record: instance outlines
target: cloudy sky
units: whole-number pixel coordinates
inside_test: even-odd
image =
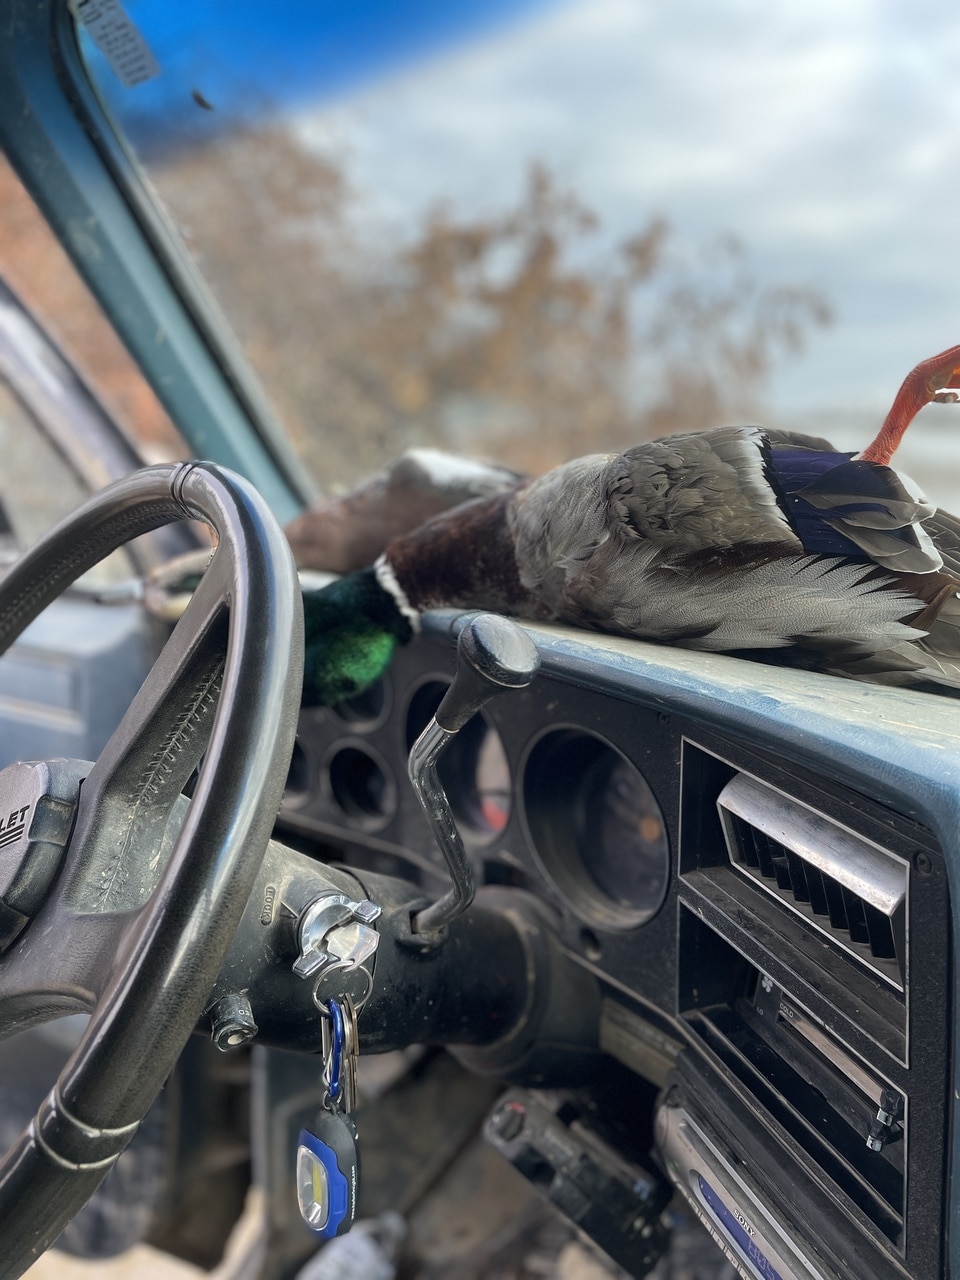
[[[401,222],[443,197],[468,210],[502,205],[520,192],[530,159],[545,160],[600,213],[611,236],[634,229],[654,213],[664,214],[691,244],[731,231],[745,242],[756,270],[767,282],[815,286],[830,299],[836,316],[832,327],[814,335],[806,352],[778,377],[770,398],[780,420],[798,422],[823,410],[861,422],[883,414],[903,376],[916,362],[960,341],[960,317],[954,276],[960,187],[960,9],[945,0],[782,0],[774,5],[752,0],[570,0],[531,14],[510,26],[341,97],[310,115],[311,135],[345,149],[358,180],[376,194],[384,215]],[[960,411],[934,405],[924,413],[924,452],[950,443],[960,459]]]
[[[126,0],[163,68],[160,77],[125,96],[108,74],[103,83],[117,110],[167,125],[173,115],[193,128],[223,128],[239,104],[281,100],[319,144],[340,151],[374,212],[390,229],[409,227],[441,199],[471,214],[507,206],[520,195],[531,160],[542,160],[600,216],[610,241],[662,214],[691,249],[731,232],[748,248],[755,273],[766,283],[814,287],[828,297],[836,318],[831,328],[814,333],[805,352],[779,373],[769,395],[772,417],[786,425],[821,424],[842,447],[856,447],[884,414],[901,379],[919,360],[960,342],[960,317],[954,277],[960,206],[960,11],[954,0],[614,0],[275,0],[214,0],[174,6],[167,0]],[[897,459],[914,471],[934,472],[944,454],[960,460],[960,408],[930,406]],[[190,90],[200,88],[218,112],[198,111]]]

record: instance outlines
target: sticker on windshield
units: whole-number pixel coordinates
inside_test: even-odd
[[[125,88],[131,88],[159,75],[160,69],[156,59],[137,28],[129,19],[118,0],[73,0],[72,9]]]

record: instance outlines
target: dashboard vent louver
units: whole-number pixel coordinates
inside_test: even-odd
[[[795,800],[745,774],[737,774],[724,788],[717,800],[731,862],[769,892],[817,926],[902,991],[906,972],[905,937],[905,910],[908,868],[903,860]]]

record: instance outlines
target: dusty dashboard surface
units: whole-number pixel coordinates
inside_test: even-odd
[[[546,903],[565,949],[603,983],[600,1047],[636,1078],[638,1092],[661,1090],[655,1127],[659,1158],[716,1238],[735,1254],[763,1259],[779,1275],[938,1277],[944,1262],[951,1033],[952,978],[949,861],[955,855],[950,756],[960,737],[953,701],[550,628],[535,628],[544,666],[531,687],[495,699],[451,744],[440,771],[480,884],[526,888]],[[453,669],[454,614],[436,614],[379,685],[354,703],[304,713],[280,822],[282,837],[315,846],[323,857],[420,880],[428,897],[445,887],[442,863],[406,778],[406,754],[439,702]]]

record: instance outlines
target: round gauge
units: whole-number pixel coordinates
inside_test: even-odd
[[[383,680],[377,680],[356,696],[344,700],[334,705],[331,710],[338,718],[349,724],[368,727],[383,721],[387,704],[386,690]]]
[[[543,870],[575,913],[588,922],[609,928],[634,928],[647,922],[659,909],[669,884],[670,856],[666,824],[658,802],[642,773],[615,747],[594,734],[575,729],[552,730],[539,739],[527,758],[523,779],[524,816],[534,850]]]
[[[499,736],[481,713],[471,718],[446,747],[438,762],[437,773],[450,802],[459,827],[465,838],[493,838],[506,827],[511,812],[511,780],[508,762]],[[421,685],[411,698],[407,718],[407,750],[411,747],[436,711],[448,686],[442,680],[431,680]]]
[[[326,777],[332,799],[345,815],[366,829],[377,828],[395,814],[397,799],[396,786],[385,765],[365,743],[338,748],[326,763]]]

